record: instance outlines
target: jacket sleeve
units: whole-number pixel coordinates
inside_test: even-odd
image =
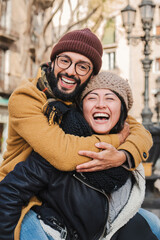
[[[99,149],[95,147],[95,143],[101,141],[105,141],[113,145],[117,148],[119,145],[119,139],[116,134],[110,135],[101,136],[95,135],[88,137],[81,137],[65,134],[61,128],[57,124],[53,124],[49,126],[46,116],[42,113],[42,109],[47,100],[45,94],[41,92],[35,87],[30,82],[29,86],[17,89],[10,98],[8,107],[9,111],[9,135],[8,142],[11,139],[15,146],[11,147],[15,150],[18,144],[19,144],[23,141],[27,142],[31,146],[35,152],[37,152],[44,158],[48,161],[56,168],[63,171],[69,171],[74,170],[77,165],[86,162],[90,160],[89,158],[80,156],[78,153],[79,150],[87,150],[99,152]],[[25,151],[21,149],[20,149],[19,151]]]
[[[129,123],[130,127],[130,134],[126,139],[126,140],[123,144],[118,147],[119,150],[124,150],[130,153],[134,160],[135,166],[130,170],[135,170],[141,161],[146,161],[149,155],[149,151],[152,146],[153,142],[152,137],[149,131],[146,130],[143,125],[137,122],[133,117],[129,116],[128,115],[127,122]]]
[[[106,142],[113,145],[116,149],[119,145],[119,139],[117,134],[101,135],[93,135],[90,137],[81,137],[65,134],[60,127],[56,124],[49,126],[47,120],[46,116],[42,115],[42,108],[46,101],[46,97],[44,93],[39,91],[33,84],[29,83],[28,82],[28,86],[22,88],[22,87],[16,90],[11,97],[9,103],[9,109],[10,125],[13,132],[11,133],[12,137],[15,135],[19,136],[19,140],[18,138],[13,141],[16,143],[22,141],[22,138],[26,142],[32,147],[35,152],[37,152],[48,161],[56,168],[63,171],[70,171],[74,170],[77,165],[91,160],[86,157],[78,155],[78,151],[81,150],[100,151],[95,147],[95,143],[100,142]],[[151,137],[141,124],[137,123],[132,117],[130,121],[131,125],[131,131],[130,138],[120,147],[123,149],[131,153],[136,163],[136,165],[143,160],[143,153],[145,149],[147,156],[149,150],[152,143]],[[138,139],[142,140],[142,136],[147,136],[143,139],[143,143],[139,145],[139,141],[136,140]],[[10,133],[12,131],[9,129]],[[143,144],[146,146],[144,148]]]
[[[37,194],[49,181],[49,174],[53,168],[49,163],[36,153],[33,152],[27,159],[27,160],[20,163],[16,165],[15,169],[6,176],[0,183],[0,240],[10,240],[14,239],[14,230],[18,222],[21,213],[22,207],[26,205],[32,196]]]

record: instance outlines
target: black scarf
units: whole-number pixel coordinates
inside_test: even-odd
[[[66,134],[70,134],[78,136],[82,136],[86,137],[92,135],[92,131],[90,127],[82,115],[76,108],[72,106],[68,106],[65,104],[59,101],[55,101],[48,104],[48,106],[46,110],[46,115],[49,120],[50,116],[50,113],[52,116],[54,111],[54,121],[59,123],[60,126]],[[87,181],[93,186],[97,188],[102,190],[103,189],[106,193],[110,193],[120,188],[125,183],[129,176],[130,172],[124,168],[120,166],[121,167],[117,167],[101,171],[91,172],[86,172],[82,174],[87,178]]]
[[[48,101],[44,109],[44,113],[47,117],[50,124],[57,122],[66,134],[70,134],[78,136],[82,136],[86,137],[92,135],[92,131],[90,127],[86,121],[81,113],[72,105],[67,105],[61,101],[57,101],[56,102],[54,98]],[[83,173],[89,183],[90,184],[95,187],[102,190],[103,189],[106,193],[110,193],[118,189],[123,185],[124,185],[126,181],[131,173],[127,170],[121,166],[119,167],[111,168],[106,170],[93,172],[87,172]],[[38,83],[39,83],[38,87],[41,91],[43,87],[47,87],[46,94],[48,98],[53,97],[54,97],[50,89],[48,81],[47,83],[47,79],[45,76],[44,71],[43,74],[41,78],[39,79]],[[46,64],[45,67],[47,67]]]

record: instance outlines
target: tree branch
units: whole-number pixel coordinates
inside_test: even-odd
[[[67,32],[75,26],[78,25],[82,24],[88,20],[98,9],[100,6],[98,6],[94,8],[87,16],[80,20],[74,23],[67,28],[66,32]]]
[[[51,15],[44,26],[43,31],[43,36],[44,36],[47,29],[47,28],[51,22],[53,18],[58,11],[62,6],[64,2],[64,0],[61,0],[61,1],[58,7],[57,8]]]

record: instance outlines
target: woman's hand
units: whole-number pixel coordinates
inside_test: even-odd
[[[78,165],[76,168],[76,171],[79,172],[90,172],[104,170],[114,167],[117,167],[123,164],[126,160],[126,156],[124,152],[123,151],[119,151],[114,147],[110,144],[103,142],[99,142],[101,143],[96,143],[96,147],[102,150],[104,150],[98,153],[90,151],[79,151],[78,153],[81,155],[86,156],[94,160],[92,160],[92,161]]]

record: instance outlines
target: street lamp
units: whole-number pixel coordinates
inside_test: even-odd
[[[153,40],[160,42],[160,36],[155,35],[151,35],[151,30],[152,28],[154,15],[155,5],[152,1],[153,0],[142,0],[140,5],[139,6],[141,17],[142,27],[144,35],[140,36],[135,36],[131,35],[131,33],[135,23],[135,20],[136,10],[128,4],[121,12],[122,16],[123,25],[126,30],[128,43],[129,44],[133,42],[142,41],[144,44],[143,55],[144,53],[144,59],[141,60],[143,66],[144,74],[144,80],[145,84],[144,89],[144,107],[141,114],[142,118],[142,122],[145,127],[151,132],[153,139],[154,144],[153,145],[150,152],[150,156],[148,160],[153,162],[153,167],[160,155],[160,127],[156,126],[154,126],[151,119],[153,114],[149,106],[149,74],[151,67],[152,61],[154,60],[150,59],[151,50],[150,45]]]
[[[141,4],[139,6],[141,17],[142,27],[144,32],[144,36],[132,36],[131,33],[135,22],[135,18],[136,10],[133,8],[128,4],[121,12],[122,15],[123,25],[126,30],[128,42],[128,43],[132,42],[129,40],[140,40],[144,42],[144,49],[143,51],[145,58],[141,60],[143,67],[145,75],[145,80],[144,99],[144,107],[141,114],[142,116],[142,123],[147,127],[151,125],[152,125],[152,121],[151,121],[153,113],[152,113],[150,108],[149,105],[149,74],[151,67],[152,61],[149,57],[151,53],[150,44],[152,40],[159,40],[160,42],[160,36],[156,36],[156,35],[152,36],[150,32],[152,28],[154,14],[155,6],[151,0],[142,0]]]
[[[141,20],[144,26],[146,23],[150,28],[150,29],[152,28],[153,16],[154,16],[155,4],[153,4],[153,2],[149,0],[143,0],[141,4],[139,6],[140,11],[141,15]]]
[[[132,28],[133,28],[135,21],[136,10],[133,8],[128,4],[125,8],[121,11],[122,15],[123,27],[124,25],[127,35],[128,35],[132,32]]]

